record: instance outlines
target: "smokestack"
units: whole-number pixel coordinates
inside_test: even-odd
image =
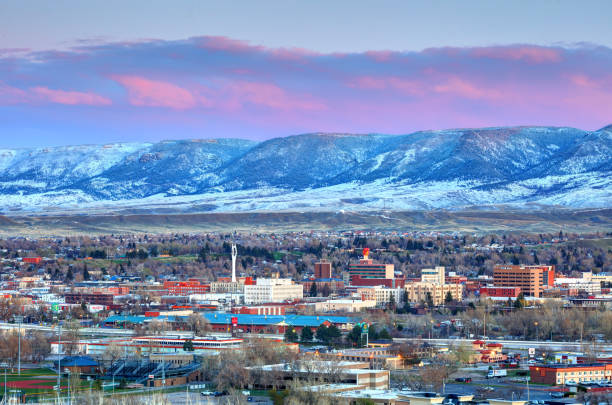
[[[236,264],[237,252],[237,248],[235,243],[232,243],[231,249],[232,261],[232,283],[236,283],[237,282],[236,277]]]

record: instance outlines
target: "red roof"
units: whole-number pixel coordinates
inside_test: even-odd
[[[481,345],[486,343],[485,342],[480,340],[475,340],[477,341],[473,341],[472,344],[477,344]]]

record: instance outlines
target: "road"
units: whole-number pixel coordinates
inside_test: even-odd
[[[173,405],[210,405],[227,404],[227,397],[221,397],[217,398],[208,396],[201,396],[199,392],[191,392],[188,394],[184,391],[179,392],[166,393],[165,395],[168,401]],[[261,405],[273,405],[272,401],[267,397],[256,396],[258,397],[252,397],[256,400],[250,403]]]

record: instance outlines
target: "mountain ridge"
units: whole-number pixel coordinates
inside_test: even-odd
[[[260,142],[234,138],[200,139],[96,145],[78,145],[43,148],[0,149],[0,209],[4,212],[27,212],[88,207],[139,206],[172,204],[190,210],[199,205],[213,211],[236,211],[288,209],[371,209],[386,206],[388,201],[393,209],[459,209],[466,206],[521,205],[530,204],[571,207],[605,207],[610,205],[612,160],[612,124],[596,131],[587,131],[566,127],[522,126],[419,131],[400,135],[377,134],[311,133],[275,138]]]

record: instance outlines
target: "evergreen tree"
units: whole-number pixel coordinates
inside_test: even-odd
[[[386,328],[384,328],[380,331],[379,335],[379,339],[382,340],[391,340],[392,338],[391,336]]]
[[[186,351],[194,351],[193,341],[191,339],[187,339],[183,344],[183,350]]]
[[[431,292],[428,291],[426,294],[426,303],[429,308],[433,308],[434,306],[433,298]]]
[[[312,331],[310,327],[304,327],[301,332],[301,336],[300,338],[301,342],[306,343],[312,342],[314,336]]]
[[[317,287],[315,282],[313,281],[310,288],[310,292],[309,292],[311,297],[316,297],[317,295]]]
[[[290,343],[297,342],[299,338],[297,334],[293,328],[289,327],[287,327],[284,336],[284,338],[286,342],[292,342]]]
[[[520,309],[524,307],[525,305],[525,301],[524,294],[521,292],[517,297],[514,303],[515,308]]]
[[[83,280],[86,281],[90,280],[90,275],[88,271],[87,267],[85,264],[83,271]]]
[[[447,293],[445,297],[445,303],[448,304],[452,302],[453,301],[453,297],[450,291],[447,291]]]
[[[346,337],[349,342],[354,346],[358,347],[362,347],[363,343],[361,337],[362,331],[362,327],[359,325],[355,325],[352,330],[348,333]]]
[[[69,267],[67,272],[66,275],[66,280],[71,281],[72,281],[74,277],[73,274],[72,269],[73,268]]]

